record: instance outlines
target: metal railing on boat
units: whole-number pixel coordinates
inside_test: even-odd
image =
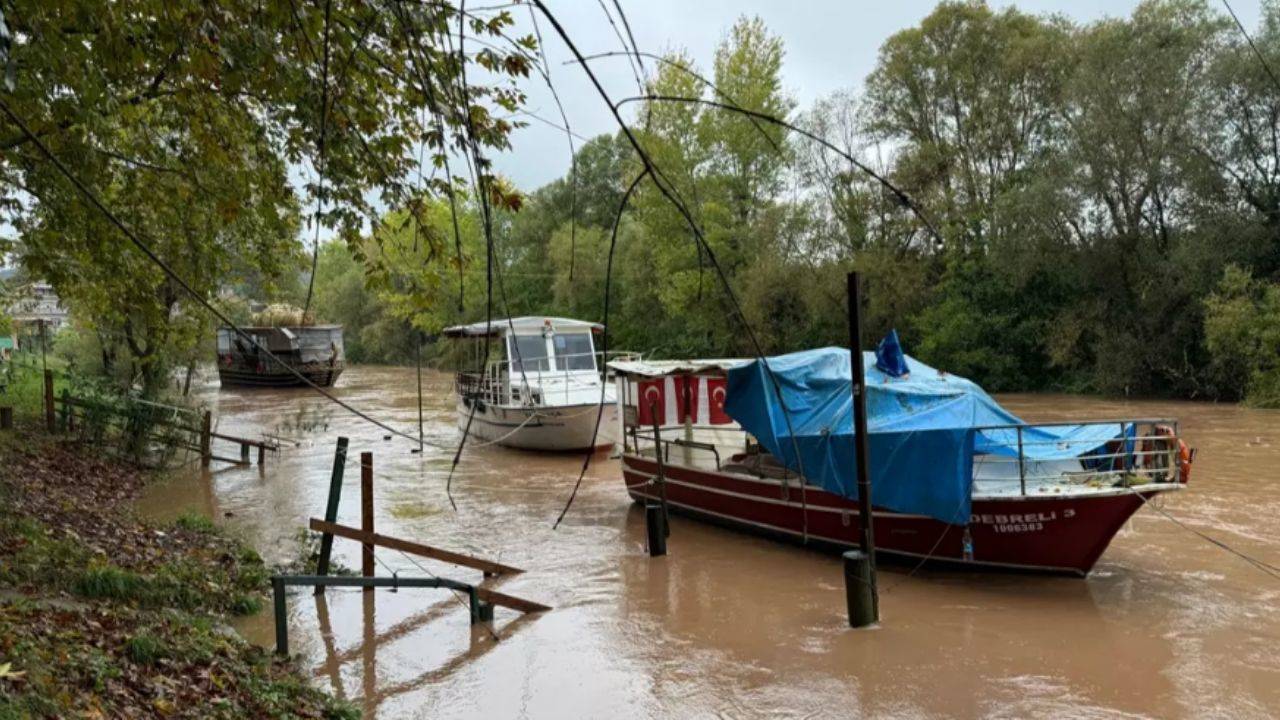
[[[1015,423],[975,427],[974,482],[985,491],[1012,496],[1015,491],[1018,496],[1033,497],[1048,492],[1051,487],[1083,486],[1104,487],[1135,487],[1150,483],[1180,482],[1189,451],[1181,444],[1176,420],[1165,418]],[[671,462],[673,446],[684,449],[685,462],[695,462],[689,450],[712,453],[717,472],[727,467],[721,452],[736,444],[749,456],[769,454],[754,444],[750,436],[738,425],[675,425],[687,432],[684,438],[661,437],[656,443],[652,431],[630,423],[623,436],[627,451],[643,454],[655,453],[660,445],[664,462]],[[1048,436],[1042,431],[1071,426],[1080,429],[1074,436]],[[742,445],[725,441],[724,432],[746,438]],[[715,435],[717,442],[705,441]],[[738,465],[736,454],[732,466]]]

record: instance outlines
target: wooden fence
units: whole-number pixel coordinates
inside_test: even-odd
[[[252,464],[252,451],[256,448],[258,465],[264,464],[266,452],[277,452],[280,446],[273,440],[245,438],[214,431],[211,411],[200,411],[130,398],[122,398],[116,403],[74,396],[65,388],[59,396],[54,393],[53,371],[46,370],[44,377],[44,410],[46,429],[51,433],[71,433],[91,421],[105,427],[114,426],[123,431],[146,433],[146,441],[198,452],[203,466],[209,467],[213,461],[245,466]],[[216,453],[215,440],[239,447],[239,457],[227,457]],[[154,432],[157,428],[167,432]]]

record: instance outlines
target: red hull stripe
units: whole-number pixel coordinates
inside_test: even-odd
[[[1135,491],[1121,494],[1065,497],[1012,497],[1008,499],[974,499],[970,527],[974,558],[966,561],[963,556],[963,527],[949,525],[925,516],[896,513],[877,508],[873,513],[878,552],[915,557],[926,557],[977,565],[1086,574],[1127,519],[1141,506],[1142,500]],[[846,547],[856,547],[859,514],[855,502],[810,486],[802,493],[795,479],[785,489],[782,481],[666,465],[668,502],[676,509],[751,531]],[[628,455],[623,458],[625,483],[634,500],[657,499],[650,481],[658,470],[653,460]],[[1154,495],[1162,489],[1143,491],[1144,496]]]

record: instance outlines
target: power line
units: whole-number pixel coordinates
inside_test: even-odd
[[[1223,4],[1234,21],[1237,27],[1255,54],[1274,85],[1280,90],[1280,80],[1273,71],[1270,66],[1241,21],[1227,0],[1222,0]]]

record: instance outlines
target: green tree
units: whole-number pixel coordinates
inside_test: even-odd
[[[1213,371],[1223,378],[1223,383],[1242,395],[1252,404],[1262,407],[1280,407],[1280,285],[1256,280],[1245,270],[1235,265],[1227,267],[1217,288],[1206,300],[1205,332],[1208,348],[1213,357]]]
[[[359,254],[361,222],[377,215],[375,197],[392,206],[403,206],[417,164],[415,146],[425,145],[425,163],[444,166],[452,148],[476,148],[480,180],[499,206],[511,203],[508,190],[494,179],[480,151],[505,149],[515,122],[505,119],[524,100],[516,82],[528,74],[533,38],[507,38],[512,19],[505,9],[459,19],[459,9],[447,3],[382,5],[346,0],[323,4],[226,0],[105,4],[89,0],[21,1],[5,4],[16,84],[3,101],[74,175],[96,191],[202,296],[211,299],[222,284],[254,278],[269,283],[296,270],[299,208],[317,203],[325,208],[321,223],[338,230]],[[109,334],[123,338],[144,392],[159,388],[167,366],[207,330],[207,320],[179,288],[133,249],[73,190],[14,121],[0,117],[0,208],[19,233],[18,258]],[[453,191],[460,178],[432,175],[423,191],[436,196]],[[299,199],[289,180],[290,166],[313,169]],[[486,83],[463,85],[468,64],[473,78],[483,73]],[[472,41],[465,56],[458,53],[459,31]]]

